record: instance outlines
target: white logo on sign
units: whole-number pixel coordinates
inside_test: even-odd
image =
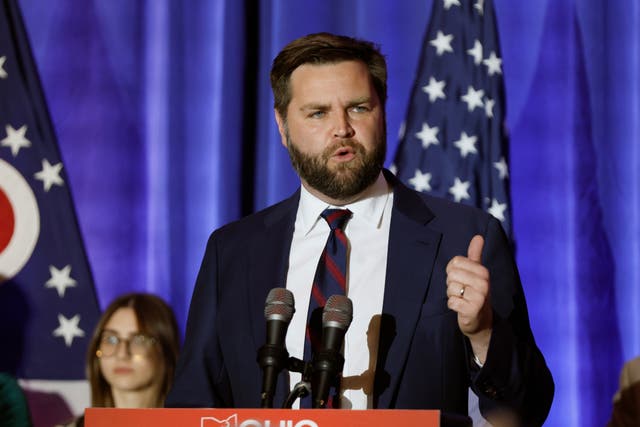
[[[220,420],[214,417],[201,417],[201,427],[237,427],[237,414],[235,414],[223,420]]]
[[[200,427],[318,427],[317,423],[311,420],[306,419],[298,421],[294,424],[293,420],[265,420],[262,422],[258,420],[250,419],[243,420],[239,425],[237,413],[225,419],[221,420],[214,417],[201,417],[201,423]]]

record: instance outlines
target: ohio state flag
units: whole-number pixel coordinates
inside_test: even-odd
[[[64,163],[61,157],[18,6],[16,0],[3,0],[0,10],[0,329],[0,370],[12,373],[22,380],[44,380],[59,384],[63,381],[84,379],[86,348],[99,314],[93,282],[75,214]]]

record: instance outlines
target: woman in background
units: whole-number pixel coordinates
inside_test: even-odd
[[[91,397],[92,407],[142,408],[162,407],[173,378],[179,349],[179,336],[175,316],[171,308],[160,298],[152,294],[133,293],[117,297],[107,308],[98,322],[88,349],[87,364],[87,373],[91,389]],[[84,425],[84,417],[80,416],[66,427],[80,427]]]

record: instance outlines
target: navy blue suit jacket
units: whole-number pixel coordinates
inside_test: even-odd
[[[385,170],[385,176],[393,187],[394,195],[390,231],[384,301],[373,399],[377,408],[435,409],[466,415],[469,385],[479,396],[483,414],[497,406],[509,408],[519,414],[527,425],[541,425],[550,409],[554,387],[551,375],[532,335],[523,292],[516,266],[503,230],[496,219],[476,209],[421,194],[407,188]],[[286,286],[287,267],[300,191],[291,197],[262,211],[223,227],[211,234],[192,298],[184,344],[179,361],[175,381],[166,401],[168,407],[259,407],[262,374],[256,360],[257,349],[265,343],[264,303],[270,288]],[[453,256],[466,255],[469,242],[476,233],[484,236],[483,263],[490,271],[494,324],[488,356],[482,370],[474,366],[468,340],[458,329],[456,313],[447,308],[445,267]],[[289,386],[284,373],[278,381],[277,405],[284,401]]]

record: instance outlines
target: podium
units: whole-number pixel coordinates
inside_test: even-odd
[[[126,409],[104,408],[87,408],[85,412],[85,427],[259,427],[431,427],[447,427],[472,426],[469,417],[445,415],[437,410],[366,410],[310,409],[297,410],[283,409],[159,409]]]

